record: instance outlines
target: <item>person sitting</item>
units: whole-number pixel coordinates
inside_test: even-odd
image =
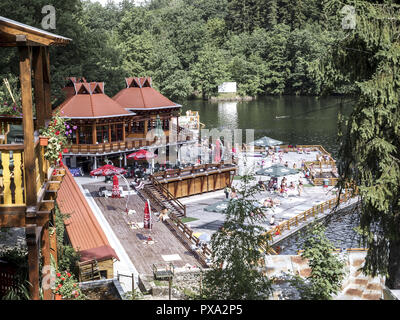
[[[275,218],[273,213],[272,215],[269,222],[271,226],[274,225],[275,225]]]
[[[235,189],[233,187],[230,195],[231,200],[232,199],[237,199],[238,197]]]
[[[295,188],[294,182],[292,181],[289,186],[289,189],[294,190]]]
[[[137,191],[143,189],[145,184],[143,180],[139,179],[136,179],[136,184],[132,184],[132,187]]]
[[[287,169],[289,165],[287,160],[284,165]]]
[[[266,198],[263,203],[263,206],[268,208],[271,207],[271,198]]]
[[[170,217],[168,215],[169,211],[166,207],[162,207],[164,208],[162,209],[159,215],[159,220],[157,221],[164,221]]]
[[[295,162],[293,165],[293,169],[296,169],[297,167]]]
[[[260,177],[260,181],[259,179],[258,184],[259,188],[265,191],[267,191],[266,187],[265,187],[264,183],[261,179]]]

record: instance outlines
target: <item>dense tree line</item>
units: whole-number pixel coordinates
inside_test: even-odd
[[[218,85],[223,81],[237,81],[240,95],[256,96],[263,94],[279,95],[284,94],[319,95],[326,89],[319,70],[316,66],[329,49],[342,35],[340,28],[332,28],[325,1],[317,0],[173,0],[153,0],[147,5],[138,7],[128,0],[117,5],[110,2],[104,7],[99,4],[83,0],[53,0],[52,4],[56,9],[56,29],[50,31],[73,39],[72,43],[66,47],[52,49],[51,56],[54,97],[61,101],[60,89],[66,76],[85,76],[89,81],[106,81],[106,93],[113,95],[121,89],[127,76],[152,76],[154,85],[165,95],[178,100],[201,94],[205,98],[215,95]],[[12,0],[3,0],[0,4],[1,15],[39,28],[43,15],[40,9],[50,1],[44,0],[20,0],[16,6]],[[16,49],[3,49],[0,58],[0,75],[18,74]],[[334,93],[351,93],[351,86],[346,85],[345,78],[329,90]]]

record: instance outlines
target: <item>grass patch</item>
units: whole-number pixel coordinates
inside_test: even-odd
[[[312,184],[304,184],[303,187],[314,187],[314,185]]]
[[[168,286],[168,281],[154,280],[152,281],[154,282],[156,286]]]
[[[182,219],[181,217],[181,222],[184,223],[190,222],[193,221],[199,220],[198,218],[188,217],[183,217]]]

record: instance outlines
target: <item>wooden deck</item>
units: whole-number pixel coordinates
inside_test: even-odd
[[[94,199],[127,253],[132,262],[140,274],[152,274],[152,264],[163,264],[167,265],[170,261],[176,268],[181,268],[188,264],[194,266],[201,267],[200,263],[193,254],[188,247],[183,244],[168,228],[163,222],[159,222],[153,215],[153,228],[151,231],[147,229],[131,229],[128,222],[143,222],[145,202],[137,195],[133,195],[129,196],[128,208],[137,212],[128,216],[125,212],[126,198],[122,198],[118,199],[99,197],[97,193],[100,186],[106,186],[106,184],[88,184],[83,187],[89,190]],[[165,261],[161,255],[179,255],[180,260]],[[146,241],[149,234],[154,241],[154,244],[147,244]],[[112,189],[110,185],[107,185],[108,189]]]

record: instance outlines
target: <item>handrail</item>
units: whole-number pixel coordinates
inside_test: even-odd
[[[345,251],[352,252],[363,252],[368,251],[368,248],[345,248]],[[340,252],[343,250],[339,248],[336,248],[331,251],[333,252]],[[297,256],[298,255],[304,252],[306,250],[298,250],[297,252]]]
[[[150,179],[154,187],[155,187],[162,193],[166,195],[168,200],[170,200],[176,204],[182,211],[183,209],[183,215],[186,216],[186,205],[184,205],[176,198],[169,192],[169,190],[160,183],[152,176],[150,176]]]
[[[179,231],[181,231],[188,239],[191,243],[197,246],[199,246],[200,240],[198,237],[193,235],[193,230],[188,227],[178,218],[173,214],[170,214],[170,218],[176,225]],[[210,257],[212,253],[211,249],[209,248],[207,244],[204,244],[201,253],[204,259],[205,258]]]
[[[309,209],[281,223],[277,226],[264,233],[266,235],[272,240],[275,235],[280,235],[285,229],[289,231],[291,227],[297,227],[300,222],[306,221],[308,217],[312,216],[313,217],[319,213],[323,213],[327,209],[331,209],[334,203],[338,201],[341,203],[346,202],[351,199],[351,194],[349,194],[347,188],[344,193],[334,198],[317,205],[315,205]]]

